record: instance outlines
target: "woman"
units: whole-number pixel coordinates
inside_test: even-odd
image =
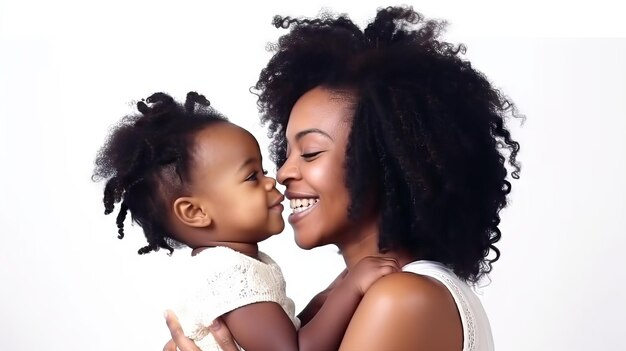
[[[290,32],[279,39],[275,54],[261,74],[257,86],[262,121],[269,124],[272,156],[279,168],[277,178],[286,188],[293,212],[289,217],[297,244],[304,250],[332,243],[339,248],[348,270],[366,256],[386,256],[396,259],[404,271],[381,278],[367,291],[346,330],[339,350],[493,350],[490,326],[481,304],[469,286],[491,270],[491,264],[499,258],[499,250],[493,245],[500,239],[499,212],[506,204],[511,185],[507,179],[506,162],[513,168],[512,177],[517,179],[520,167],[515,158],[520,148],[504,125],[505,118],[516,115],[514,106],[493,87],[484,76],[459,57],[464,48],[437,40],[444,24],[426,20],[411,8],[393,7],[379,10],[375,19],[362,31],[347,18],[327,16],[311,20],[276,17],[274,22],[277,27],[290,28]],[[325,296],[324,291],[316,296],[300,315],[303,324],[322,306]],[[181,335],[175,320],[170,316],[167,322],[180,350],[195,350]],[[234,344],[225,327],[215,331],[216,338],[225,341],[225,349]]]

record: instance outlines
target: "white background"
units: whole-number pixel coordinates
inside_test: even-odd
[[[265,132],[258,124],[254,96],[248,92],[269,57],[264,46],[284,32],[269,25],[274,14],[315,16],[323,5],[348,14],[361,25],[374,15],[379,1],[326,2],[266,1],[251,6],[237,1],[129,1],[125,2],[0,0],[0,350],[160,350],[168,336],[161,313],[181,288],[176,286],[175,260],[186,252],[169,257],[163,252],[138,257],[136,250],[145,243],[139,227],[129,227],[126,240],[118,241],[113,216],[104,216],[101,201],[102,184],[89,181],[96,152],[113,122],[132,110],[132,102],[156,91],[166,91],[181,99],[189,89],[204,93],[220,111],[256,134],[265,148]],[[428,0],[412,4],[428,17],[448,19],[447,40],[468,44],[467,57],[513,100],[528,118],[523,127],[515,120],[510,125],[521,144],[522,179],[514,182],[511,206],[503,211],[502,257],[491,276],[491,283],[478,289],[491,319],[497,350],[625,350],[626,304],[624,294],[626,191],[625,147],[626,125],[626,39],[626,30],[619,8],[601,0],[585,3],[488,1],[466,3]],[[284,269],[289,293],[300,307],[342,269],[340,257],[332,246],[304,252],[294,247],[290,229],[261,245]],[[266,168],[275,171],[268,159]]]

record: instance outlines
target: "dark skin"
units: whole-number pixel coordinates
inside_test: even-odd
[[[295,193],[313,193],[319,197],[319,201],[313,210],[302,218],[292,214],[289,218],[297,242],[311,248],[331,243],[338,247],[345,261],[349,275],[365,256],[381,256],[378,246],[379,233],[377,212],[370,217],[364,216],[357,221],[348,220],[349,195],[346,188],[345,159],[347,143],[350,126],[351,99],[345,97],[346,92],[338,92],[322,87],[317,87],[303,94],[292,108],[286,131],[287,143],[287,159],[277,173],[277,180],[286,186],[286,194],[288,198]],[[351,319],[339,347],[328,350],[365,351],[393,350],[398,351],[458,351],[463,349],[463,330],[455,302],[446,287],[433,279],[411,273],[397,272],[377,280],[367,291]],[[399,249],[387,251],[384,255],[395,258],[401,266],[420,258]],[[312,152],[321,152],[311,159],[300,157]],[[314,131],[299,139],[303,132],[319,130],[331,138]],[[329,294],[339,287],[340,282]]]
[[[350,273],[344,272],[327,289],[316,296],[300,314],[302,327],[296,332],[291,321],[279,304],[271,302],[263,302],[243,306],[223,315],[211,328],[212,333],[221,328],[220,338],[216,339],[224,350],[237,350],[237,346],[233,343],[233,337],[245,350],[337,350],[353,314],[366,290],[379,278],[399,270],[397,261],[391,258],[377,257],[367,257],[354,267]],[[166,321],[173,339],[165,345],[164,350],[176,351],[177,345],[179,350],[192,351],[200,350],[193,342],[185,336],[174,314],[168,311]],[[222,328],[222,322],[226,328]]]
[[[172,338],[165,346],[163,351],[201,351],[193,341],[185,336],[184,332],[176,316],[173,312],[168,310],[165,315],[166,323]],[[324,304],[329,294],[334,288],[347,274],[347,270],[344,270],[326,289],[315,296],[298,316],[303,327],[309,323],[321,308]],[[222,318],[217,318],[209,328],[219,345],[223,351],[238,351],[240,350],[234,342],[234,338],[229,328],[224,326],[224,322]]]
[[[383,276],[398,271],[397,262],[393,259],[377,257],[368,257],[360,262],[327,296],[321,297],[324,301],[311,307],[311,312],[316,309],[316,313],[309,313],[304,319],[304,325],[296,332],[291,321],[278,304],[271,302],[256,303],[241,307],[222,316],[223,321],[239,344],[246,350],[265,350],[269,351],[292,350],[331,350],[338,349],[347,326],[364,293],[374,281]]]
[[[303,95],[293,108],[287,131],[290,155],[278,172],[277,179],[287,187],[287,197],[294,193],[313,194],[319,196],[319,201],[313,210],[303,218],[290,219],[299,245],[310,247],[332,244],[338,245],[345,260],[348,272],[344,278],[339,277],[328,289],[316,296],[301,314],[304,320],[312,317],[312,322],[326,311],[326,305],[331,303],[333,295],[356,269],[364,257],[381,255],[378,250],[378,231],[376,217],[350,224],[346,210],[348,197],[343,174],[348,127],[343,122],[347,105],[341,100],[333,99],[333,91],[318,87]],[[390,350],[425,351],[442,350],[457,351],[463,349],[463,331],[459,314],[455,302],[445,286],[431,278],[411,273],[396,272],[374,282],[364,295],[346,329],[341,329],[340,343],[325,350],[370,351]],[[181,332],[170,328],[175,343],[169,343],[165,351],[176,351],[175,345],[182,351],[197,351],[197,348],[187,348]],[[398,251],[385,252],[387,257],[392,257],[402,266],[419,258]],[[232,335],[238,340],[234,332],[230,335],[225,327],[212,331],[218,340],[232,343]],[[321,151],[313,160],[300,155]],[[305,131],[323,131],[308,133],[303,138],[297,138]],[[318,225],[324,221],[324,227]]]
[[[176,238],[194,249],[192,255],[197,254],[208,247],[225,246],[259,260],[258,242],[280,232],[284,226],[281,214],[283,197],[275,187],[276,181],[264,175],[259,147],[253,136],[243,129],[230,123],[219,123],[197,133],[189,195],[173,200],[173,226],[176,230]],[[370,257],[363,260],[328,294],[322,307],[308,315],[302,328],[297,332],[291,320],[277,302],[260,302],[242,306],[221,316],[223,322],[239,345],[249,351],[327,350],[337,349],[350,320],[366,290],[379,278],[399,270],[397,260],[390,258]],[[219,153],[211,152],[220,149]]]

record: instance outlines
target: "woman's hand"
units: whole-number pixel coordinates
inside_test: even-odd
[[[178,320],[175,314],[168,310],[165,315],[166,323],[171,334],[172,340],[168,341],[163,350],[164,351],[201,351],[192,340],[186,337]],[[209,328],[213,336],[223,351],[240,351],[234,340],[228,328],[224,324],[221,318],[217,318]]]
[[[172,340],[168,341],[163,350],[164,351],[201,351],[195,344],[192,340],[186,337],[178,320],[176,316],[173,312],[168,310],[165,314],[166,323],[171,335]]]

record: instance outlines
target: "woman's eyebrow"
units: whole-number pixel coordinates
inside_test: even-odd
[[[334,142],[334,139],[327,133],[319,129],[315,128],[309,128],[311,129],[306,129],[299,132],[295,135],[295,140],[298,141],[308,134],[314,133],[322,135]]]

